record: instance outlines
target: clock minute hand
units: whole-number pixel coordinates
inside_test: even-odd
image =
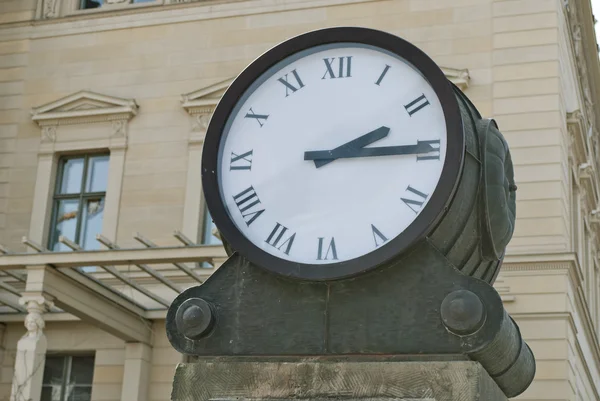
[[[356,149],[344,149],[328,151],[317,151],[305,152],[305,160],[314,160],[346,158],[373,157],[380,156],[400,155],[419,154],[426,153],[437,150],[429,144],[425,142],[418,141],[416,145],[389,146],[387,147],[360,148]]]
[[[344,144],[329,151],[316,151],[319,152],[333,153],[342,151],[345,149],[359,149],[376,141],[385,138],[389,134],[390,128],[383,126]],[[317,168],[321,167],[334,161],[337,157],[325,157],[318,159],[307,158],[307,155],[313,152],[308,150],[305,154],[304,160],[313,160]]]

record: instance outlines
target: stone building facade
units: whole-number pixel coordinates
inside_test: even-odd
[[[184,358],[171,348],[166,338],[164,323],[166,305],[182,289],[206,278],[226,257],[206,215],[200,188],[200,162],[203,138],[211,112],[229,83],[250,61],[281,40],[303,32],[329,26],[366,26],[394,33],[416,44],[431,56],[487,117],[495,117],[511,148],[518,187],[517,226],[496,287],[536,356],[538,369],[534,383],[519,400],[600,400],[600,231],[599,180],[600,69],[590,0],[204,0],[0,0],[0,254],[0,328],[0,399],[168,401],[175,365]],[[96,252],[48,253],[79,248]]]

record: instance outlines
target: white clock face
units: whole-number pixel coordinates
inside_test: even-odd
[[[228,119],[220,144],[217,173],[222,197],[230,217],[241,233],[258,248],[281,259],[304,264],[329,264],[351,260],[377,250],[407,229],[424,209],[439,183],[446,155],[447,132],[443,109],[435,92],[419,71],[398,56],[377,48],[360,44],[338,43],[305,50],[280,62],[260,77],[244,94]]]

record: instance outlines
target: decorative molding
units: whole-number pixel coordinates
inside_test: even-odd
[[[127,121],[137,114],[138,106],[134,99],[125,99],[109,96],[87,91],[81,91],[63,98],[35,108],[32,111],[32,119],[41,127],[52,125],[56,126],[60,125],[114,121],[116,120]]]
[[[494,287],[500,296],[503,303],[507,303],[516,301],[516,296],[511,294],[510,291],[510,286],[506,285],[504,278],[502,276],[498,276],[494,284]]]
[[[55,142],[56,140],[56,136],[57,126],[55,125],[48,125],[42,127],[42,142]]]
[[[468,69],[458,69],[443,67],[441,67],[442,70],[448,80],[449,80],[463,91],[464,91],[469,87],[470,81],[470,75]]]
[[[59,16],[58,9],[59,1],[57,0],[44,0],[43,17],[44,18],[46,19],[51,18],[55,18]]]
[[[194,127],[196,131],[206,130],[211,115],[223,95],[235,78],[229,78],[204,88],[199,89],[193,92],[181,95],[182,106],[190,115],[195,116]],[[470,81],[470,76],[467,69],[457,69],[442,67],[441,68],[447,78],[462,90],[468,88]]]

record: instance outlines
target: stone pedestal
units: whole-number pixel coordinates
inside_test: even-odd
[[[175,376],[172,395],[172,401],[245,400],[276,400],[307,399],[311,401],[341,400],[400,401],[507,401],[505,395],[479,363],[471,361],[396,361],[383,358],[368,360],[349,360],[313,358],[223,358],[200,358],[195,363],[179,364]]]

